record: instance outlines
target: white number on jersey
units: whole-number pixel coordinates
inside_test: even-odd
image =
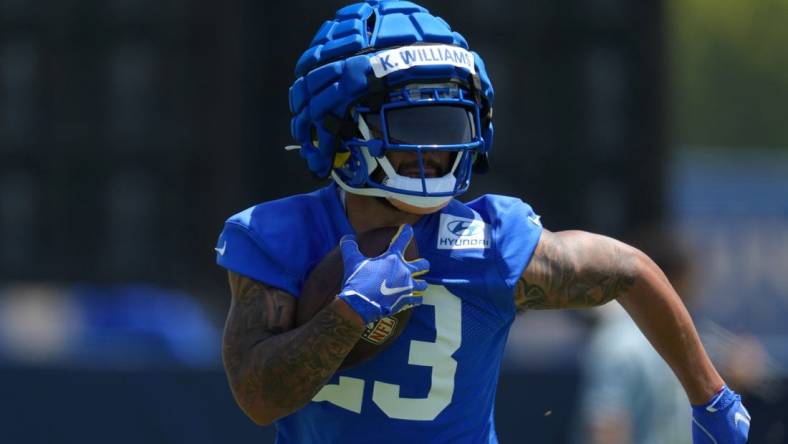
[[[430,285],[424,295],[423,304],[435,306],[435,320],[436,342],[412,340],[410,346],[408,364],[432,367],[431,388],[426,398],[400,398],[400,385],[374,381],[372,399],[379,408],[391,418],[398,419],[428,421],[433,420],[450,404],[454,390],[454,380],[458,362],[451,355],[459,349],[461,342],[461,300],[442,286]],[[313,401],[327,401],[353,412],[361,413],[365,380],[359,378],[339,377],[339,384],[327,384],[314,396]]]

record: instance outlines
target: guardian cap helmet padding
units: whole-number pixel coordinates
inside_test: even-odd
[[[443,20],[430,14],[425,8],[407,1],[369,1],[340,8],[335,18],[324,23],[298,62],[295,71],[297,79],[290,89],[291,131],[310,170],[318,177],[331,177],[347,192],[388,198],[394,205],[411,212],[424,213],[435,211],[468,189],[472,171],[485,172],[493,137],[492,114],[493,90],[482,59],[469,49],[466,40]],[[421,178],[399,176],[385,157],[387,149],[417,152]],[[423,153],[429,151],[455,151],[450,171],[441,177],[426,177]]]

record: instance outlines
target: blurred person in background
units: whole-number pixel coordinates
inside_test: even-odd
[[[423,8],[410,2],[370,1],[340,8],[335,19],[325,22],[296,66],[297,79],[291,89],[292,133],[312,173],[335,182],[315,192],[259,204],[229,218],[216,246],[218,264],[228,269],[232,298],[223,340],[224,367],[239,406],[257,424],[277,423],[278,442],[497,442],[492,411],[503,346],[516,311],[590,307],[618,299],[681,380],[693,408],[695,443],[745,443],[750,419],[738,396],[725,385],[704,351],[688,313],[659,268],[643,252],[613,239],[582,231],[548,232],[530,206],[513,197],[487,195],[466,204],[454,199],[467,191],[472,173],[485,173],[492,140],[493,89],[480,56],[468,50],[465,39]],[[297,327],[293,316],[306,274],[339,242],[345,271],[339,294],[309,321]],[[361,366],[337,371],[368,325],[409,308],[414,311],[407,328],[393,345]],[[359,251],[353,234],[389,226],[401,226],[385,254],[366,259]],[[402,250],[414,235],[423,259],[406,262]]]
[[[574,426],[574,443],[581,444],[691,444],[692,422],[687,419],[691,409],[686,400],[685,392],[670,368],[650,344],[620,304],[613,302],[594,311],[594,329],[582,361],[583,373],[579,400],[578,419]],[[662,269],[685,305],[692,309],[693,299],[693,267],[690,253],[679,234],[663,226],[655,225],[642,230],[630,238],[630,242],[650,256]],[[742,338],[727,344],[723,353],[717,355],[715,361],[722,375],[735,389],[746,393],[762,377],[765,361],[762,348],[755,338]],[[716,338],[700,332],[708,349],[710,340],[714,349],[719,348]]]

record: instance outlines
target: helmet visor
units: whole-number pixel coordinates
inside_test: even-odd
[[[386,131],[382,128],[379,115],[373,113],[364,117],[374,137],[381,137],[386,134],[390,144],[427,145],[454,145],[465,144],[473,142],[476,135],[475,120],[472,111],[460,106],[430,105],[392,108],[385,110]]]

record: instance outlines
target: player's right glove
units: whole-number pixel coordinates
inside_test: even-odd
[[[378,257],[367,258],[360,252],[354,235],[344,236],[340,242],[340,247],[344,265],[343,286],[338,297],[343,300],[367,323],[376,321],[383,317],[390,316],[410,307],[421,304],[423,291],[427,288],[426,282],[415,277],[425,274],[429,268],[429,262],[423,258],[408,262],[404,257],[404,251],[413,235],[413,231],[411,225],[402,225],[393,238],[387,250]]]
[[[694,444],[742,444],[747,442],[751,417],[741,401],[741,397],[726,386],[724,386],[708,403],[703,405],[693,406],[693,412],[692,435]]]

